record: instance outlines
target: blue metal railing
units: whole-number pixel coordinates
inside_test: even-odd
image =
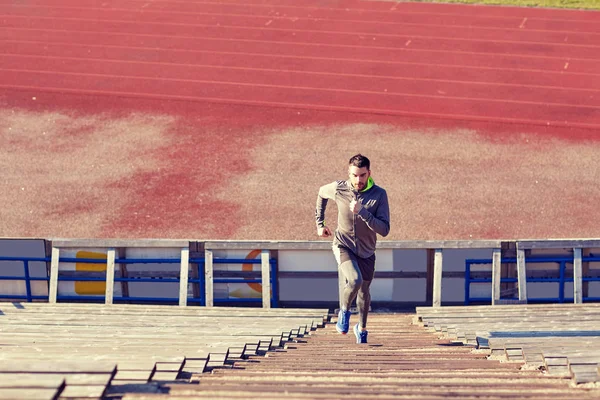
[[[179,297],[152,297],[130,296],[113,296],[113,302],[126,301],[153,302],[159,303],[163,302],[170,303],[178,302]],[[149,259],[124,259],[116,258],[115,264],[178,264],[182,263],[180,259],[155,258]],[[179,283],[180,278],[154,278],[132,277],[115,277],[113,282],[134,282],[139,283],[143,282],[160,283]],[[57,294],[57,301],[66,300],[104,301],[104,296],[100,295],[63,295]],[[73,258],[65,257],[61,257],[58,261],[68,263],[106,264],[106,259]],[[99,282],[106,282],[106,277],[97,277],[59,276],[58,281]],[[188,298],[188,302],[193,303],[201,303],[203,298]]]
[[[538,257],[526,259],[526,264],[535,263],[559,263],[559,277],[527,277],[525,282],[554,283],[559,283],[558,297],[528,298],[527,301],[538,302],[556,302],[563,303],[567,301],[573,302],[573,297],[565,297],[565,282],[573,282],[573,277],[566,277],[566,269],[567,264],[573,264],[573,258],[565,256],[558,256],[554,257]],[[492,259],[467,259],[465,262],[465,305],[469,305],[472,302],[486,302],[491,303],[491,297],[470,297],[470,287],[472,283],[492,283],[492,278],[471,278],[471,265],[477,264],[492,265]],[[582,258],[582,262],[600,261],[600,257],[594,256],[586,256]],[[514,283],[518,282],[518,278],[501,277],[501,283]],[[600,277],[583,277],[582,282],[600,281]],[[501,263],[508,263],[515,264],[517,258],[503,258]],[[600,298],[594,297],[583,297],[583,301],[600,301]]]
[[[24,271],[22,275],[9,276],[0,274],[0,280],[12,280],[25,281],[26,295],[9,294],[0,294],[0,299],[21,299],[30,302],[34,300],[48,300],[48,295],[32,295],[31,281],[44,281],[49,282],[49,277],[30,277],[29,262],[51,262],[51,257],[0,257],[0,262],[5,261],[22,262]],[[197,279],[189,278],[187,283],[198,284],[200,289],[200,297],[188,297],[188,303],[195,303],[205,306],[205,292],[206,284],[204,276],[204,258],[191,258],[189,262],[197,265]],[[115,264],[181,264],[181,258],[174,259],[157,258],[153,259],[115,259]],[[212,279],[214,283],[263,283],[261,278],[248,278],[253,272],[236,271],[236,277]],[[277,266],[276,259],[270,259],[270,278],[272,291],[270,302],[272,307],[279,307],[278,292]],[[179,283],[180,278],[126,277],[114,277],[115,282],[128,282]],[[114,296],[113,301],[169,302],[178,302],[179,298],[171,297],[152,297]],[[57,295],[57,301],[66,300],[103,301],[104,296],[68,295]],[[214,264],[261,264],[261,259],[213,259]],[[61,257],[58,262],[98,264],[106,264],[106,259],[98,259]],[[95,277],[59,276],[58,281],[92,281],[106,282],[106,277]],[[245,302],[249,303],[262,301],[262,298],[216,298],[214,302],[228,303]]]
[[[30,277],[29,264],[31,262],[50,262],[50,257],[0,257],[0,261],[19,261],[23,262],[24,272],[23,276],[10,276],[0,275],[0,280],[25,280],[26,294],[24,295],[8,295],[0,294],[0,299],[23,299],[30,303],[35,299],[48,299],[48,296],[35,296],[32,294],[31,281],[49,281],[49,277]]]
[[[278,298],[279,298],[278,288],[277,269],[276,259],[271,258],[269,261],[270,269],[271,297],[270,301],[271,307],[276,308],[279,306]],[[213,278],[213,283],[262,283],[262,279],[252,278],[246,276],[254,274],[252,272],[236,271],[236,275],[240,277],[230,278]],[[233,259],[213,258],[213,264],[261,264],[261,259]],[[216,298],[212,300],[215,303],[243,303],[262,302],[262,298]],[[203,264],[205,259],[201,259]],[[199,274],[199,276],[204,276],[204,274]]]

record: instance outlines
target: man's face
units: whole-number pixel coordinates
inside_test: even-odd
[[[365,167],[359,168],[351,165],[349,168],[349,175],[350,181],[352,185],[356,190],[360,191],[366,188],[368,179],[370,176],[370,171]]]

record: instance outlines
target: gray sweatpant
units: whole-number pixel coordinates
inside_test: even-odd
[[[333,250],[338,266],[340,309],[349,310],[355,299],[359,315],[360,328],[366,328],[367,324],[367,318],[371,300],[370,291],[370,287],[374,274],[375,254],[366,259],[359,258],[347,248],[334,246]]]

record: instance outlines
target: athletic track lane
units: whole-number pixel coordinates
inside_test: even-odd
[[[20,6],[3,0],[0,4],[0,89],[136,97],[331,110],[432,118],[443,118],[589,128],[600,128],[600,12],[585,11],[370,1],[307,1],[300,5],[289,0],[259,1],[160,1],[32,0]]]

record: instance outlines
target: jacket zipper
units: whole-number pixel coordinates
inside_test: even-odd
[[[354,241],[356,248],[356,254],[358,254],[359,253],[357,237],[357,229],[356,222],[357,214],[355,214],[352,210],[353,218],[353,223]],[[354,198],[358,203],[358,195],[355,191],[354,194]]]

